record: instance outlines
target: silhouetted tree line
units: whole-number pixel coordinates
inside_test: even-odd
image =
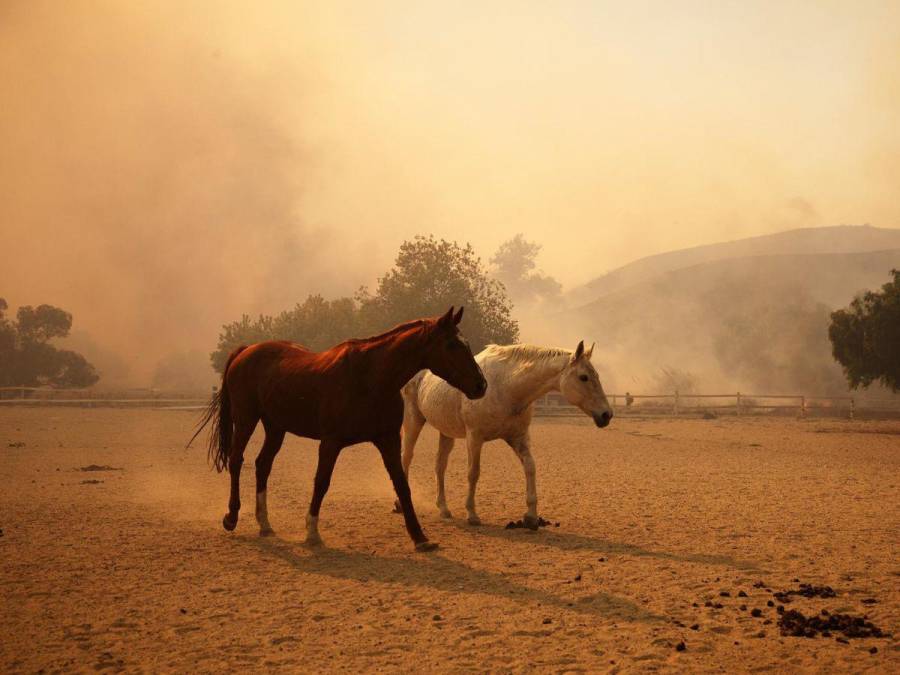
[[[881,291],[868,291],[853,300],[849,307],[832,313],[828,334],[832,344],[834,357],[842,366],[851,388],[867,387],[877,381],[896,392],[900,389],[900,270],[893,269],[891,273],[893,280],[883,285]]]
[[[295,307],[276,316],[261,315],[254,319],[245,314],[240,320],[223,326],[216,350],[210,355],[214,368],[221,373],[228,355],[236,346],[272,339],[290,340],[314,350],[325,349],[351,337],[363,337],[380,333],[402,322],[445,312],[450,305],[466,306],[462,328],[475,353],[491,343],[508,343],[518,341],[518,324],[511,316],[511,304],[504,284],[491,277],[471,246],[421,236],[402,244],[393,267],[379,279],[375,289],[361,288],[354,296],[328,300],[319,295],[310,295]],[[538,248],[525,250],[533,258]],[[519,267],[527,273],[533,268],[526,265]]]
[[[77,388],[90,386],[100,380],[96,370],[83,356],[73,351],[58,348],[50,344],[51,340],[68,336],[72,323],[72,315],[62,309],[46,304],[37,307],[25,306],[19,308],[14,322],[6,317],[7,303],[0,297],[0,386],[39,386],[46,385]]]

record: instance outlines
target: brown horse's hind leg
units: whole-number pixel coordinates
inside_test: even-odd
[[[401,455],[401,444],[399,434],[392,434],[376,440],[375,445],[379,450],[396,492],[404,517],[407,530],[418,551],[429,551],[437,548],[437,544],[429,542],[421,527],[414,510],[407,478],[402,466]]]
[[[236,423],[228,463],[228,468],[231,479],[231,485],[228,511],[223,519],[223,527],[229,531],[234,530],[237,524],[240,507],[240,494],[239,489],[241,468],[243,461],[243,453],[256,425],[257,421],[253,420],[252,424],[243,423]]]
[[[274,459],[281,447],[285,436],[285,431],[271,429],[263,423],[266,428],[266,435],[264,443],[255,463],[256,467],[256,518],[260,528],[260,536],[270,536],[275,534],[269,522],[267,515],[267,483]]]
[[[317,545],[322,543],[318,530],[318,518],[321,504],[330,485],[331,478],[337,458],[343,446],[339,442],[323,440],[320,444],[318,463],[315,479],[313,494],[306,520],[307,530],[306,544],[311,545]]]

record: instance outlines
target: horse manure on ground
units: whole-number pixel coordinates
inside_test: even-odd
[[[26,444],[23,442],[11,442],[7,444],[9,448],[24,448]]]
[[[77,471],[88,472],[115,471],[123,471],[123,468],[119,468],[106,465],[91,464],[86,466],[78,468]]]
[[[778,591],[773,594],[776,599],[783,603],[790,603],[793,595],[809,598],[817,597],[822,598],[832,598],[837,596],[836,592],[829,586],[817,586],[809,584],[801,583],[799,590],[795,589],[784,591]]]
[[[105,481],[93,479],[90,479],[81,481],[82,486],[83,485],[87,485],[100,484],[104,482]]]
[[[524,520],[512,521],[508,522],[504,529],[510,530],[515,529],[530,529],[535,530],[541,527],[549,527],[551,524],[555,527],[560,527],[560,522],[552,523],[544,519],[539,517],[536,526],[530,526],[525,523]]]
[[[824,613],[808,617],[797,610],[789,610],[780,615],[779,624],[781,635],[812,638],[820,634],[827,637],[834,633],[841,633],[847,638],[889,637],[881,629],[863,617],[837,613],[833,614]],[[839,636],[836,640],[844,642]]]

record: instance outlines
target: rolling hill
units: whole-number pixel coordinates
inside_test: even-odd
[[[559,323],[566,327],[566,342],[576,335],[598,341],[596,360],[611,382],[611,389],[661,389],[660,374],[665,368],[689,375],[703,390],[726,386],[728,391],[753,389],[767,393],[835,393],[847,391],[840,368],[833,360],[827,334],[830,311],[848,304],[859,291],[877,288],[888,281],[889,270],[900,266],[900,230],[840,227],[797,231],[658,255],[631,263],[592,282],[594,299],[562,314]],[[732,253],[756,251],[779,247],[778,253],[728,256]],[[893,244],[882,250],[859,251],[854,249]],[[833,251],[841,246],[852,251]]]
[[[830,227],[798,229],[772,234],[672,251],[642,258],[627,264],[571,290],[566,296],[568,307],[585,305],[603,295],[614,292],[671,271],[720,260],[772,255],[853,253],[900,249],[900,229],[889,229],[866,226],[837,226]]]

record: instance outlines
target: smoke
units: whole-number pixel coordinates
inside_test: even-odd
[[[220,325],[241,315],[280,311],[311,293],[346,295],[387,269],[402,240],[424,233],[471,244],[485,257],[518,232],[543,245],[542,268],[569,287],[637,258],[657,252],[795,227],[857,222],[893,227],[900,217],[896,194],[898,123],[897,6],[705,5],[522,2],[449,7],[446,3],[155,2],[7,0],[0,4],[0,246],[0,293],[11,305],[53,303],[74,313],[75,326],[103,351],[119,353],[130,381],[147,384],[163,360],[213,348]]]
[[[44,302],[59,304],[74,313],[76,327],[91,334],[93,342],[126,355],[129,377],[144,382],[168,353],[213,346],[218,326],[243,312],[282,309],[309,291],[348,291],[366,277],[364,272],[345,280],[332,261],[340,250],[326,228],[306,222],[302,216],[303,188],[315,153],[277,111],[301,107],[308,74],[282,66],[277,78],[231,56],[217,44],[215,13],[174,9],[163,11],[127,3],[5,3],[0,28],[0,59],[5,90],[16,94],[5,97],[0,128],[2,198],[0,208],[5,243],[3,293],[13,305]],[[300,90],[279,85],[284,78],[298,85]]]

